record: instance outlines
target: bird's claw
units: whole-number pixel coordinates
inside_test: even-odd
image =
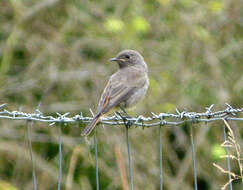
[[[124,123],[127,128],[129,128],[133,125],[134,121],[128,119],[133,117],[130,116],[128,115],[125,116],[120,113],[122,112],[117,111],[116,114],[120,116]]]
[[[126,120],[126,122],[124,122],[126,127],[129,128],[133,125],[134,122],[130,120]]]

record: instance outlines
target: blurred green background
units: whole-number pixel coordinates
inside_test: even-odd
[[[243,99],[243,31],[242,2],[238,0],[127,0],[118,1],[104,0],[44,0],[40,1],[30,0],[0,0],[0,104],[8,102],[8,109],[17,109],[33,113],[41,101],[40,110],[46,114],[65,113],[90,115],[89,109],[95,110],[100,95],[110,75],[117,70],[117,65],[109,63],[108,59],[115,56],[122,49],[136,49],[144,56],[149,68],[150,88],[144,101],[129,113],[135,116],[142,114],[147,117],[152,113],[175,112],[175,108],[182,110],[204,112],[207,106],[215,103],[215,109],[223,109],[225,101],[236,107],[242,107]],[[33,189],[32,182],[32,168],[26,136],[26,123],[21,121],[0,120],[0,189],[7,190]],[[81,125],[72,124],[62,128],[63,136],[63,180],[62,189],[70,190],[75,189],[90,190],[95,189],[95,163],[93,138],[80,139]],[[163,131],[163,142],[164,190],[193,190],[193,179],[189,130],[189,125],[179,127],[166,127]],[[219,190],[227,181],[227,176],[212,166],[213,162],[225,167],[225,160],[218,157],[225,152],[220,146],[223,141],[222,122],[208,124],[195,124],[195,139],[197,154],[198,185],[200,190]],[[135,128],[130,131],[134,171],[134,182],[135,190],[159,190],[158,128],[144,129]],[[123,190],[120,174],[119,164],[124,163],[127,170],[127,154],[124,127],[99,127],[98,133],[100,184],[102,190]],[[58,167],[58,129],[42,123],[35,123],[31,131],[39,190],[50,190],[57,189]],[[231,123],[239,143],[243,148],[243,123]],[[235,190],[243,189],[239,181],[235,181],[233,185]],[[236,164],[232,161],[232,171],[239,174],[239,170]],[[121,152],[121,157],[117,156],[117,152]]]

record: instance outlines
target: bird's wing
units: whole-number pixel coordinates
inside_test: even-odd
[[[110,79],[102,95],[98,106],[97,113],[102,113],[104,114],[108,112],[111,108],[116,106],[120,103],[124,101],[133,93],[136,88],[135,86],[131,85],[130,85],[125,81],[120,78],[119,80],[115,80],[119,78],[116,78],[115,77]]]

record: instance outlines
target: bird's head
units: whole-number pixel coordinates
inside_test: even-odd
[[[141,66],[145,68],[147,71],[147,66],[143,58],[140,54],[140,53],[134,50],[124,50],[119,53],[118,54],[115,58],[111,58],[110,61],[112,61],[117,62],[120,68],[123,68],[131,66]]]

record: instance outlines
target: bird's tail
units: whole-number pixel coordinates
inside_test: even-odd
[[[88,125],[88,126],[84,128],[85,129],[81,132],[81,136],[88,136],[92,131],[98,122],[99,120],[102,115],[103,114],[97,114]]]

